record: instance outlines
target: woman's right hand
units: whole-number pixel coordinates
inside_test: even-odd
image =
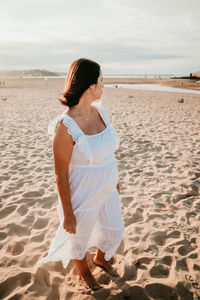
[[[73,213],[69,213],[71,214],[68,214],[64,216],[63,227],[67,232],[71,233],[76,234],[76,218],[74,214]]]

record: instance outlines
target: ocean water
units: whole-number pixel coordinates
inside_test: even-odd
[[[159,85],[157,84],[117,84],[118,88],[125,88],[139,90],[159,91],[164,92],[172,92],[183,93],[196,94],[200,94],[200,90],[194,90],[178,88],[171,87]],[[104,84],[105,87],[111,87],[115,88],[115,84]],[[200,89],[200,86],[199,87]]]

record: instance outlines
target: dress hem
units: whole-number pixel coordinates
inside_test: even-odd
[[[75,257],[71,258],[73,257],[67,259],[67,258],[62,259],[60,258],[58,259],[57,257],[56,259],[50,258],[51,255],[48,256],[48,255],[44,257],[36,263],[36,267],[37,265],[38,267],[42,264],[50,262],[57,262],[61,261],[63,266],[63,268],[67,268],[68,265],[70,261],[75,259],[78,260],[83,260],[86,254],[89,250],[90,248],[95,247],[100,250],[105,253],[105,258],[106,261],[109,261],[116,251],[119,246],[113,251],[107,251],[105,252],[105,250],[103,251],[103,248],[96,244],[94,245],[90,245],[85,251],[83,258],[80,259],[80,256],[79,258]]]

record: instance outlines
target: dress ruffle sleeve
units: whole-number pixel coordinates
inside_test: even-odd
[[[91,150],[86,138],[85,137],[84,133],[82,131],[78,126],[74,120],[69,116],[65,114],[62,114],[54,119],[48,126],[48,134],[52,136],[51,137],[52,139],[55,131],[55,128],[58,122],[59,121],[63,120],[63,123],[66,128],[67,128],[67,132],[71,135],[73,140],[77,145],[84,156],[88,159],[90,164],[92,164],[93,160],[93,158]]]

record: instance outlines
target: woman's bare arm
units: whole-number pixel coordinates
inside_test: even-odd
[[[66,128],[63,124],[62,121],[58,121],[57,126],[56,124],[55,132],[52,143],[54,162],[54,167],[56,179],[57,189],[62,203],[63,209],[64,217],[67,221],[65,223],[66,227],[65,229],[71,233],[75,233],[75,217],[73,213],[73,208],[72,208],[70,191],[69,180],[69,165],[72,153],[73,147],[73,141],[72,136],[68,133]]]
[[[118,182],[116,188],[117,188],[119,195],[120,193],[120,186]]]

